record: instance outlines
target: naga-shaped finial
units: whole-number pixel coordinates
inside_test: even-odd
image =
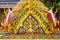
[[[7,12],[5,10],[7,8],[9,11],[8,3],[6,3],[6,7],[5,9],[4,7],[4,13],[6,16]]]

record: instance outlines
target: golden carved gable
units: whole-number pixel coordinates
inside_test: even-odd
[[[47,12],[44,11],[48,11],[48,8],[45,7],[44,4],[41,2],[39,0],[37,1],[37,0],[34,0],[32,1],[32,0],[25,0],[23,1],[22,0],[17,3],[16,6],[13,9],[15,12],[16,10],[20,10],[18,12],[16,12],[16,14],[14,15],[14,17],[11,23],[7,25],[9,29],[8,30],[10,32],[14,31],[15,34],[20,33],[20,32],[26,32],[26,33],[29,33],[29,32],[40,32],[40,28],[42,28],[43,31],[44,33],[52,33],[51,30],[49,30],[50,24],[49,24],[49,21],[46,15],[47,15]],[[10,29],[9,27],[13,27]],[[9,26],[10,25],[10,26]],[[12,29],[13,29],[13,30]],[[11,31],[12,30],[12,31]],[[22,30],[23,30],[23,31]]]

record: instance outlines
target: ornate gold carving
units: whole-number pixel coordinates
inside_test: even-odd
[[[39,24],[37,20],[31,15],[29,15],[23,23],[24,29],[29,32],[32,32],[37,29]]]

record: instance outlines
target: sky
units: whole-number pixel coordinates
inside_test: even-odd
[[[20,0],[18,0],[0,0],[0,2],[16,2]]]

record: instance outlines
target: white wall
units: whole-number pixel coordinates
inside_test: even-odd
[[[8,6],[9,8],[13,8],[16,4],[18,2],[8,2]],[[0,2],[0,8],[6,8],[7,6],[7,2]]]

